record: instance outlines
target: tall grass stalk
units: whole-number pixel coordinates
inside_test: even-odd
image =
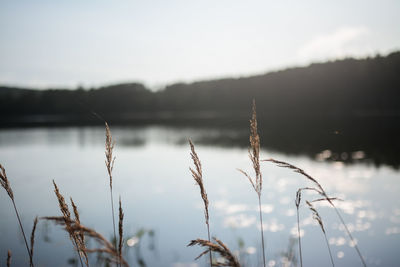
[[[110,197],[111,206],[112,218],[113,225],[114,241],[114,246],[117,247],[116,227],[115,226],[114,206],[113,201],[113,189],[112,184],[113,180],[112,173],[114,165],[115,158],[113,155],[113,150],[115,145],[115,141],[112,138],[111,132],[107,122],[105,122],[106,135],[105,148],[105,154],[106,158],[105,162],[107,169],[108,175],[109,175]]]
[[[333,207],[335,211],[346,231],[358,255],[364,267],[366,267],[367,266],[363,256],[362,255],[352,235],[337,208],[332,201],[332,200],[336,198],[329,198],[326,192],[322,187],[317,180],[308,174],[303,170],[289,163],[281,161],[276,160],[271,158],[272,159],[262,160],[264,161],[271,162],[275,164],[280,167],[292,169],[293,171],[302,175],[315,184],[317,188],[316,189],[319,194],[323,196],[323,200],[324,199],[329,202],[329,204]]]
[[[32,260],[32,256],[29,247],[24,230],[21,221],[19,213],[17,208],[16,205],[14,197],[13,192],[6,174],[5,168],[0,164],[0,182],[1,186],[5,189],[8,195],[12,202],[17,219],[22,233],[30,261],[30,267],[34,267]]]
[[[351,240],[353,245],[357,252],[362,262],[364,267],[366,267],[366,263],[358,247],[356,242],[343,219],[341,215],[337,209],[336,206],[333,205],[335,211],[340,220],[346,231]]]
[[[244,171],[240,169],[237,169],[247,177],[258,196],[259,211],[261,235],[262,244],[263,266],[266,267],[265,249],[263,225],[262,214],[261,200],[262,184],[263,180],[262,179],[262,174],[260,170],[260,162],[259,158],[260,146],[260,140],[257,129],[256,106],[255,100],[253,100],[252,111],[252,117],[250,121],[250,147],[248,151],[250,160],[252,161],[253,167],[255,173],[255,177],[254,179]]]
[[[204,186],[202,172],[202,168],[200,160],[195,150],[195,148],[191,140],[189,140],[189,142],[191,150],[191,157],[196,170],[195,170],[190,167],[189,166],[190,173],[191,171],[192,176],[198,185],[200,189],[200,193],[204,203],[204,207],[205,221],[207,227],[208,237],[208,242],[211,242],[210,235],[209,218],[209,214],[208,207],[209,203],[206,191]],[[210,265],[211,267],[213,265],[212,258],[212,252],[211,248],[209,251],[209,255]]]

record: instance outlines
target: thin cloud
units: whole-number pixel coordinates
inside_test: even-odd
[[[362,26],[360,27],[346,27],[340,28],[331,33],[319,35],[312,39],[298,50],[298,55],[300,60],[302,61],[331,59],[342,58],[349,56],[362,56],[367,54],[371,54],[372,50],[367,44],[366,40],[370,35],[370,30],[367,28]]]

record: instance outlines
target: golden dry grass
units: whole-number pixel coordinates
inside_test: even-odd
[[[207,240],[201,239],[192,240],[188,245],[188,246],[192,246],[197,245],[204,247],[205,247],[209,248],[203,252],[197,257],[196,256],[196,260],[202,256],[210,251],[212,251],[217,253],[225,260],[222,262],[220,261],[212,262],[212,266],[225,266],[240,267],[239,261],[236,257],[223,242],[218,239],[214,237],[213,239],[217,243],[213,243]]]

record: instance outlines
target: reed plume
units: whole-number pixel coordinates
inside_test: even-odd
[[[35,217],[33,226],[31,234],[30,243],[30,256],[31,254],[30,261],[30,265],[34,264],[33,263],[34,242],[35,238],[35,234],[36,228],[38,221],[38,217]]]
[[[292,169],[293,171],[302,175],[315,184],[318,190],[317,191],[321,195],[322,195],[324,200],[328,201],[328,202],[334,209],[341,222],[345,229],[347,233],[347,234],[354,245],[354,247],[364,267],[366,267],[367,266],[365,261],[352,235],[338,210],[332,201],[332,200],[336,198],[330,198],[322,187],[317,180],[308,174],[303,170],[289,163],[281,161],[276,160],[271,158],[272,159],[262,160],[264,161],[273,163],[280,167]]]
[[[80,246],[79,245],[78,235],[77,233],[76,235],[72,229],[72,225],[73,221],[71,220],[71,216],[68,205],[65,201],[64,197],[62,195],[59,191],[59,189],[54,180],[53,179],[54,191],[55,193],[58,201],[60,210],[62,214],[62,218],[64,222],[66,231],[67,231],[69,235],[71,240],[77,251],[80,261],[82,267],[83,267],[83,262],[82,262]]]
[[[32,258],[24,230],[22,224],[18,210],[16,206],[16,205],[12,189],[9,182],[6,172],[4,167],[0,164],[0,182],[1,186],[5,189],[12,202],[21,231],[23,236],[30,261],[30,266],[33,267]]]
[[[188,245],[188,246],[192,246],[197,245],[204,247],[205,247],[209,248],[203,252],[198,256],[194,259],[196,260],[203,256],[203,255],[208,253],[209,251],[213,251],[219,254],[225,261],[223,262],[216,262],[212,263],[212,266],[225,266],[240,267],[239,261],[238,260],[224,243],[215,237],[213,238],[216,243],[213,243],[207,240],[201,239],[192,240]]]
[[[85,248],[86,253],[104,253],[108,254],[111,258],[110,260],[118,264],[120,257],[122,266],[130,267],[129,266],[125,259],[121,255],[121,259],[119,253],[113,244],[107,240],[104,236],[92,229],[84,226],[76,221],[69,220],[69,225],[67,229],[67,224],[65,218],[62,216],[49,216],[47,217],[42,217],[41,219],[52,221],[57,224],[63,226],[67,232],[71,231],[76,234],[83,232],[86,237],[92,238],[102,247],[93,249]]]
[[[196,170],[195,170],[190,167],[189,168],[192,174],[192,176],[198,185],[200,189],[200,193],[204,203],[204,207],[205,221],[207,227],[208,237],[208,241],[211,242],[210,238],[209,219],[209,214],[208,207],[209,203],[206,192],[204,186],[202,172],[202,168],[200,160],[195,150],[195,148],[191,140],[189,138],[190,149],[191,147],[191,152],[190,154],[194,164]],[[210,264],[212,267],[212,257],[211,250],[209,252]]]
[[[119,262],[120,264],[122,260],[122,256],[123,238],[123,221],[124,215],[121,203],[121,196],[119,199],[119,243],[118,250]]]
[[[253,100],[252,111],[252,117],[250,121],[250,148],[248,149],[249,157],[252,163],[255,174],[255,177],[253,178],[243,170],[239,169],[238,170],[247,177],[258,196],[259,208],[259,212],[261,233],[263,262],[264,267],[266,267],[265,251],[264,236],[261,205],[261,196],[263,179],[262,178],[262,174],[260,168],[259,151],[260,153],[260,139],[258,133],[257,126],[256,105],[255,100]]]
[[[113,193],[113,188],[112,184],[113,180],[112,172],[114,167],[115,156],[113,156],[113,151],[115,144],[115,142],[112,137],[110,129],[107,122],[105,122],[106,135],[105,148],[105,154],[106,158],[105,162],[107,170],[109,176],[109,180],[111,205],[112,219],[113,223],[114,243],[115,248],[116,246],[116,239],[117,241],[116,235],[115,218],[114,214]]]
[[[6,266],[9,267],[11,266],[11,261],[12,255],[10,250],[8,250],[7,257]]]

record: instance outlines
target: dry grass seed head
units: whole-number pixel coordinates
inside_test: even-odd
[[[192,246],[197,245],[204,247],[205,247],[209,248],[203,252],[197,257],[196,256],[196,260],[200,258],[202,256],[208,253],[210,250],[215,252],[219,254],[221,257],[225,259],[225,262],[213,262],[212,265],[215,266],[228,266],[239,267],[240,265],[238,260],[237,259],[225,244],[221,241],[214,237],[213,239],[217,243],[213,243],[207,240],[201,239],[192,240],[188,245],[188,246]]]
[[[112,172],[114,165],[115,157],[113,157],[113,150],[115,145],[115,141],[112,138],[111,132],[107,122],[105,122],[106,134],[105,149],[105,153],[106,159],[105,161],[107,169],[110,179],[110,188],[112,188]]]
[[[74,202],[72,198],[73,197],[70,197],[71,205],[72,205],[75,218],[75,219],[79,224],[80,222],[80,218],[79,213],[77,207]]]
[[[296,193],[295,206],[296,204],[297,209],[299,209],[299,207],[301,200],[301,191],[303,190],[299,189],[298,189]]]
[[[192,176],[198,185],[199,185],[201,196],[203,200],[205,207],[205,214],[206,224],[208,224],[209,220],[209,216],[208,207],[209,203],[206,191],[204,186],[202,174],[202,168],[200,160],[195,150],[195,148],[191,140],[189,140],[189,142],[191,149],[191,154],[190,154],[194,164],[196,170],[195,170],[190,167],[189,168],[192,174]]]
[[[77,207],[74,202],[72,198],[72,196],[70,199],[72,207],[73,207],[74,217],[75,215],[75,220],[78,224],[82,223],[80,221],[80,217]],[[80,242],[79,243],[85,244],[85,241],[83,232],[80,232],[78,236]]]
[[[68,227],[70,223],[71,214],[70,213],[67,203],[66,203],[64,198],[60,192],[58,187],[54,180],[53,179],[54,191],[58,200],[60,210],[62,214],[65,221],[66,226]]]
[[[257,129],[257,125],[256,106],[255,100],[253,100],[252,113],[252,117],[250,121],[250,141],[249,156],[253,164],[253,166],[255,173],[255,180],[256,190],[258,194],[261,194],[262,186],[262,175],[260,169],[260,162],[259,158],[260,146],[260,140]]]
[[[251,184],[254,189],[259,196],[261,196],[262,184],[262,175],[260,169],[260,162],[259,158],[260,148],[260,139],[258,133],[257,126],[256,107],[255,100],[253,100],[252,113],[252,117],[250,120],[250,136],[249,138],[250,142],[250,146],[248,150],[250,160],[252,161],[254,172],[255,170],[255,180],[246,172],[241,169],[237,169],[247,177]]]
[[[54,186],[55,188],[54,192],[55,191],[59,204],[60,209],[62,213],[63,222],[64,222],[66,230],[69,234],[70,238],[74,243],[79,254],[84,256],[85,257],[86,265],[88,265],[88,258],[86,253],[85,252],[85,244],[83,239],[82,241],[81,235],[79,232],[75,232],[72,227],[73,227],[73,223],[78,223],[79,224],[76,219],[75,221],[71,220],[71,216],[67,203],[66,203],[64,198],[60,192],[59,193],[59,189],[54,180],[53,181]],[[74,203],[73,206],[75,206],[74,211],[76,217],[79,218],[79,215],[76,207]]]
[[[313,218],[317,221],[320,226],[322,231],[323,231],[324,234],[325,232],[324,226],[322,220],[322,219],[319,214],[318,212],[309,201],[306,200],[306,202],[313,214]]]
[[[84,234],[83,231],[79,231],[81,232],[74,233],[74,237],[79,250],[79,253],[84,257],[86,266],[90,265],[89,264],[88,261],[88,256],[86,251],[86,247]],[[72,205],[75,218],[75,223],[80,224],[80,217],[77,206],[75,204],[72,198],[73,197],[70,197],[71,205]]]
[[[4,188],[11,199],[12,200],[14,200],[13,192],[10,185],[9,181],[6,174],[5,168],[0,164],[0,183],[3,188]]]

